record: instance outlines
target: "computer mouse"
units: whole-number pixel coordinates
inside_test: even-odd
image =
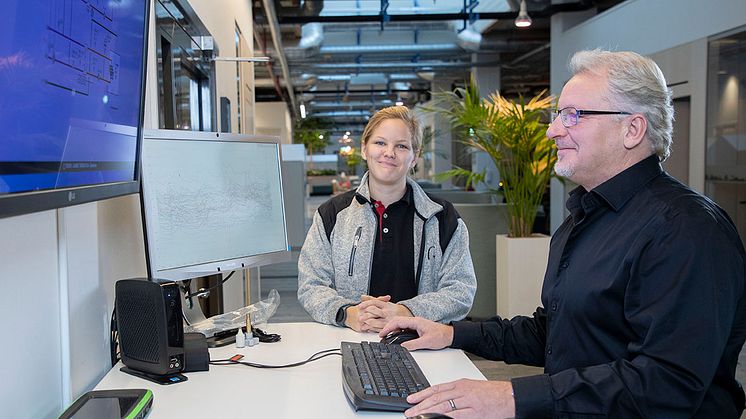
[[[381,339],[380,343],[389,344],[399,344],[419,337],[417,331],[410,329],[403,329],[397,330],[391,332]]]
[[[423,413],[416,416],[407,418],[408,419],[452,419],[451,417],[443,414],[437,413]]]

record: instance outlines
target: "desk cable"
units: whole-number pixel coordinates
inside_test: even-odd
[[[299,366],[330,356],[335,355],[341,356],[340,348],[335,348],[331,349],[323,350],[312,355],[306,360],[284,365],[268,365],[260,364],[239,360],[243,358],[243,355],[236,355],[228,359],[214,360],[209,362],[212,365],[231,365],[238,364],[251,367],[258,368],[276,369],[283,368],[287,368]]]
[[[118,341],[119,335],[117,327],[116,307],[114,307],[111,318],[110,327],[110,357],[113,368],[116,365],[120,358],[120,353],[118,350]]]
[[[223,285],[226,281],[230,279],[236,271],[232,271],[218,283],[208,288],[202,288],[192,293],[187,285],[182,285],[182,290],[184,293],[184,299],[187,300],[196,297],[200,297],[208,294],[212,290],[217,288]]]

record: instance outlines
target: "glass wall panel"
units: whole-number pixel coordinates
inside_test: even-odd
[[[726,210],[737,225],[742,239],[746,238],[746,30],[740,30],[709,41],[708,62],[707,144],[706,155],[706,194]]]
[[[207,53],[201,49],[196,40],[201,36],[209,36],[209,34],[200,32],[176,2],[158,0],[155,5],[157,29],[156,33],[159,37],[158,48],[159,118],[160,128],[207,131],[211,131],[213,124],[212,102],[214,95],[210,75],[213,74],[211,60],[206,57]]]

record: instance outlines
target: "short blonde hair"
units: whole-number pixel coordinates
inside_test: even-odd
[[[421,150],[422,135],[419,123],[414,113],[408,108],[404,106],[391,106],[380,110],[373,115],[368,122],[363,132],[361,139],[361,145],[363,146],[368,142],[374,131],[384,120],[393,119],[397,119],[403,121],[407,126],[410,132],[413,151],[417,158]]]

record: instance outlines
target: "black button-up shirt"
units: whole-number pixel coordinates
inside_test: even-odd
[[[745,273],[744,250],[734,225],[721,208],[664,173],[653,155],[587,193],[581,186],[572,192],[567,204],[570,215],[553,236],[542,293],[542,305],[531,318],[522,316],[507,320],[497,317],[481,323],[455,322],[453,346],[505,362],[544,366],[544,375],[512,379],[518,418],[580,417],[599,416],[627,418],[739,418],[745,396],[734,376],[738,357],[746,336]]]

